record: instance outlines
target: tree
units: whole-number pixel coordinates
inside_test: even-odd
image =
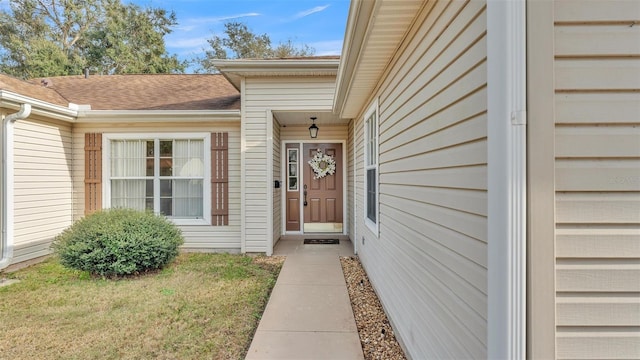
[[[245,24],[237,22],[229,22],[224,24],[226,37],[222,37],[215,35],[210,39],[208,39],[209,49],[205,49],[204,57],[198,60],[202,71],[207,72],[213,72],[217,71],[213,65],[213,61],[217,59],[242,59],[251,58],[255,59],[264,58],[276,58],[295,57],[312,56],[316,50],[306,44],[298,48],[294,46],[293,42],[289,40],[285,43],[281,43],[274,48],[271,44],[271,40],[267,34],[258,35],[253,33]],[[228,52],[232,52],[230,57]]]
[[[183,72],[187,64],[179,62],[175,55],[169,56],[165,50],[164,37],[177,23],[174,13],[167,13],[164,9],[147,8],[143,9],[134,4],[123,5],[119,0],[10,0],[10,11],[0,11],[0,71],[5,73],[24,78],[77,74],[81,73],[83,68],[89,67],[94,71],[108,74],[119,73],[132,73]]]
[[[103,73],[158,73],[183,72],[186,64],[178,60],[176,55],[167,56],[163,37],[170,33],[173,26],[177,25],[175,13],[167,13],[165,9],[153,8],[142,9],[132,3],[124,6],[118,1],[114,1],[106,7],[106,16],[101,26],[88,32],[87,37],[89,44],[86,58],[89,65]]]

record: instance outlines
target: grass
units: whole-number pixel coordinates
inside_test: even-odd
[[[245,355],[280,269],[282,262],[270,259],[224,254],[181,254],[173,264],[158,273],[132,278],[114,280],[91,277],[88,273],[66,269],[54,259],[5,276],[21,280],[16,284],[0,288],[0,358],[19,359],[242,359]]]

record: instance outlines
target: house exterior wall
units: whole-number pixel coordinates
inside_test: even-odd
[[[281,224],[282,220],[282,214],[281,195],[284,190],[286,179],[282,177],[282,163],[285,159],[281,159],[281,130],[279,122],[274,117],[273,122],[273,173],[272,175],[274,180],[280,181],[280,188],[273,188],[273,247],[277,243],[282,233],[282,228]]]
[[[217,251],[240,252],[241,247],[240,232],[240,125],[236,123],[213,122],[185,123],[173,124],[151,122],[99,124],[77,124],[73,130],[73,159],[74,221],[84,216],[85,201],[84,196],[84,139],[85,133],[151,133],[216,132],[229,132],[229,174],[229,226],[180,225],[185,241],[182,249],[188,251]]]
[[[26,120],[20,120],[15,123],[14,142],[14,245],[13,264],[50,254],[50,245],[54,237],[71,224],[73,220],[73,189],[71,180],[72,152],[72,141],[71,126],[67,123],[32,117]]]
[[[269,244],[266,236],[272,236],[273,232],[266,229],[273,229],[273,218],[270,223],[268,215],[273,209],[266,192],[272,189],[273,169],[268,168],[267,156],[273,156],[268,151],[268,139],[272,137],[267,132],[271,126],[267,126],[267,111],[331,111],[335,87],[335,77],[250,77],[243,80],[243,141],[242,150],[244,157],[244,167],[242,175],[244,182],[244,252],[267,252]]]
[[[355,134],[355,121],[350,121],[348,127],[346,150],[347,167],[346,171],[347,177],[346,199],[347,209],[345,216],[349,225],[347,233],[354,246],[354,252],[357,252],[358,246],[356,236],[356,207],[355,196],[356,198],[355,183],[356,179],[355,168],[356,164],[355,160],[356,153],[355,140],[358,138]]]
[[[556,326],[556,354],[559,359],[602,358],[638,358],[640,354],[640,279],[640,27],[635,25],[640,18],[640,3],[636,1],[558,1],[554,2],[554,38],[555,118],[554,139],[547,139],[555,142],[555,170]]]
[[[321,125],[318,136],[315,140],[345,140],[348,136],[348,125]],[[286,141],[291,141],[310,140],[308,126],[288,126],[281,130],[281,140]]]
[[[356,151],[355,170],[356,183],[355,212],[356,231],[352,239],[357,242],[358,253],[401,342],[409,356],[415,358],[481,358],[487,355],[487,117],[486,19],[484,2],[456,2],[440,1],[422,9],[399,51],[393,59],[370,102],[354,121],[353,130]],[[379,237],[364,221],[364,171],[363,114],[376,99],[379,105]]]

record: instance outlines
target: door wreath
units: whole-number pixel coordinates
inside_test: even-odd
[[[314,179],[318,179],[322,178],[326,176],[335,174],[336,168],[335,160],[331,155],[324,154],[319,148],[316,153],[311,160],[308,161],[308,163],[311,167],[314,173]]]

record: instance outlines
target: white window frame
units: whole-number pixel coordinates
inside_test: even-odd
[[[364,170],[364,202],[363,215],[365,224],[378,238],[379,234],[380,213],[379,204],[379,194],[380,192],[379,185],[379,113],[378,100],[376,99],[366,112],[363,121],[364,158],[363,166]],[[368,184],[367,171],[374,169],[375,171],[375,182],[376,186],[375,195],[375,207],[376,219],[374,223],[368,216]],[[375,155],[376,158],[374,163],[369,166],[369,152],[368,123],[372,115],[375,115],[374,133],[375,139],[372,140],[375,145],[376,154]]]
[[[103,152],[102,160],[103,162],[103,172],[102,176],[103,188],[103,208],[107,209],[111,207],[111,168],[110,164],[111,144],[111,140],[180,140],[189,139],[202,140],[204,148],[204,162],[205,168],[203,182],[203,219],[180,219],[168,217],[168,219],[177,225],[211,225],[211,138],[210,133],[109,133],[104,135]]]
[[[299,187],[300,181],[300,165],[299,167],[300,159],[300,154],[298,148],[287,148],[286,151],[287,155],[286,162],[287,167],[286,170],[286,187],[288,192],[299,192],[300,186]],[[296,178],[296,185],[294,189],[290,188],[290,182],[291,178]],[[296,169],[296,175],[292,177],[290,170],[291,165],[295,165]],[[291,160],[291,153],[294,153],[295,151],[296,161],[292,163]]]

